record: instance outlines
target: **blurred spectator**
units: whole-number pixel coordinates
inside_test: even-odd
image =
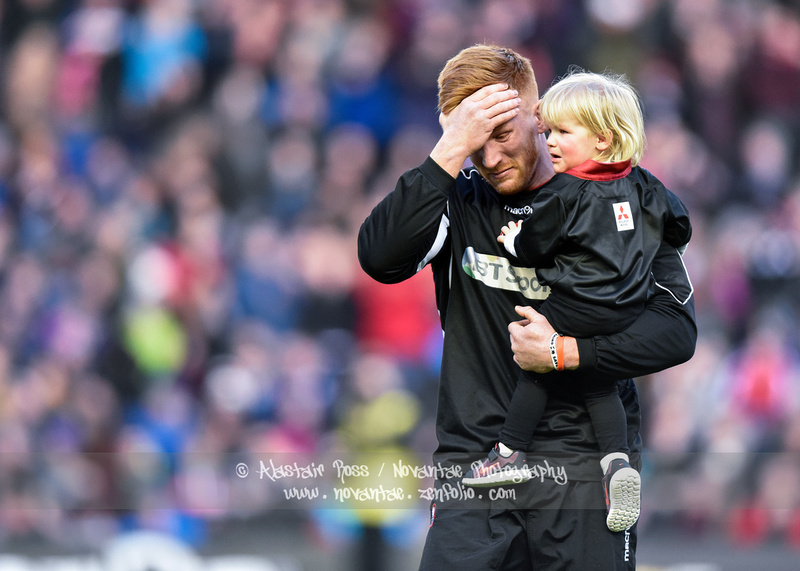
[[[137,115],[141,109],[156,110],[160,107],[181,107],[191,102],[193,96],[199,89],[201,82],[201,63],[206,54],[207,47],[204,33],[193,17],[191,0],[144,1],[142,9],[129,18],[123,37],[123,76],[121,85],[124,103]]]
[[[771,539],[800,546],[797,453],[800,449],[800,286],[800,10],[795,2],[764,0],[565,1],[477,0],[138,0],[0,0],[0,546],[31,535],[71,549],[99,548],[122,530],[151,527],[202,546],[213,522],[243,517],[280,517],[286,499],[256,480],[237,477],[235,465],[265,453],[318,455],[337,447],[357,453],[383,448],[429,457],[441,330],[426,271],[398,286],[382,286],[365,277],[356,265],[354,234],[370,209],[439,137],[435,80],[443,63],[465,45],[485,41],[508,45],[533,58],[542,92],[572,64],[628,74],[642,96],[649,140],[643,163],[690,207],[696,232],[684,258],[694,282],[701,339],[693,361],[640,381],[649,467],[644,476],[655,500],[640,525],[663,520],[756,545]],[[337,544],[336,531],[365,532],[383,548],[415,540],[408,514],[342,511],[314,515],[318,537]],[[365,547],[365,562],[380,557]]]

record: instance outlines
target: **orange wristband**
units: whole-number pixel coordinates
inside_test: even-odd
[[[558,365],[556,369],[558,371],[564,371],[564,360],[563,353],[564,337],[559,334],[556,340],[556,345],[557,363]]]

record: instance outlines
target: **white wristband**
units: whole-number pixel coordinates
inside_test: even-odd
[[[560,334],[556,332],[552,334],[550,339],[549,346],[550,354],[554,370],[558,370],[559,366],[556,345],[556,341]]]

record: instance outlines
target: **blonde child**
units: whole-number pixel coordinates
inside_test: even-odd
[[[574,71],[549,89],[537,105],[540,129],[547,129],[547,145],[556,175],[534,200],[531,216],[525,222],[513,220],[503,227],[497,240],[524,266],[535,267],[539,281],[552,289],[539,310],[556,330],[550,344],[554,370],[563,370],[560,336],[590,337],[624,330],[639,315],[652,288],[660,286],[651,279],[650,267],[662,240],[681,251],[691,238],[691,226],[685,206],[649,172],[638,166],[645,144],[642,113],[636,93],[623,76]],[[555,382],[579,392],[585,402],[603,456],[600,462],[606,499],[608,528],[617,532],[628,528],[637,521],[640,509],[640,474],[630,465],[625,412],[619,397],[617,380],[578,383],[557,376],[521,372],[499,440],[486,459],[469,471],[462,482],[474,486],[493,486],[529,480],[525,454]]]

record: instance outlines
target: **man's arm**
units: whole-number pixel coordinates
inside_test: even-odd
[[[383,283],[397,283],[413,276],[435,255],[444,242],[449,222],[446,215],[448,193],[456,181],[429,157],[422,165],[408,171],[401,176],[394,190],[377,205],[363,223],[358,234],[358,257],[363,270],[372,278]]]
[[[443,244],[449,222],[446,215],[447,199],[461,168],[468,157],[483,146],[497,126],[507,121],[517,114],[520,101],[517,92],[504,84],[493,84],[480,89],[462,101],[447,115],[440,116],[443,133],[427,160],[422,165],[403,174],[392,192],[377,205],[361,226],[358,237],[358,255],[361,266],[368,275],[383,283],[397,283],[414,275],[436,254]]]
[[[564,357],[566,368],[606,378],[622,379],[650,374],[685,362],[694,354],[697,333],[691,284],[680,256],[674,248],[663,245],[652,265],[657,284],[655,293],[647,303],[644,311],[630,327],[619,333],[587,339],[565,338]],[[518,312],[527,319],[508,325],[515,360],[523,369],[543,373],[553,370],[549,350],[549,340],[554,330],[545,318],[530,308],[519,308]]]

